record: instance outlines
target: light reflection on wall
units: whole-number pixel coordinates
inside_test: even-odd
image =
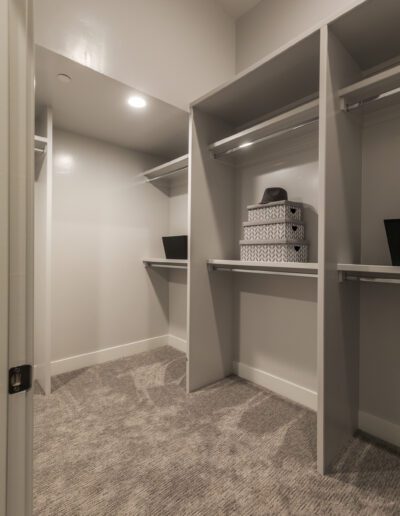
[[[95,43],[84,38],[80,38],[77,42],[75,38],[75,40],[70,46],[69,57],[73,60],[85,66],[95,70],[103,74],[104,62],[104,49],[99,47],[98,43]]]
[[[73,156],[69,154],[58,154],[57,156],[56,154],[54,161],[55,169],[55,173],[60,174],[68,174],[72,173],[75,164]]]

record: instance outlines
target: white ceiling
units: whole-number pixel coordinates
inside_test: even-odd
[[[127,103],[128,97],[139,92],[128,86],[40,46],[36,46],[36,70],[35,74],[36,84],[36,108],[38,112],[45,105],[51,106],[53,110],[54,126],[136,150],[165,158],[173,158],[187,153],[188,141],[188,113],[149,95],[141,94],[147,99],[147,106],[140,110],[132,109]],[[56,76],[61,73],[69,75],[73,80],[69,83],[61,83]]]
[[[261,0],[216,0],[224,9],[229,15],[236,19],[239,18],[248,11],[257,5]]]

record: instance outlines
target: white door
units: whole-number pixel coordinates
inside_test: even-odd
[[[32,391],[8,394],[8,368],[32,363],[33,349],[33,183],[34,179],[33,162],[34,100],[33,77],[34,71],[32,21],[32,0],[0,0],[0,516],[29,516],[32,511]]]

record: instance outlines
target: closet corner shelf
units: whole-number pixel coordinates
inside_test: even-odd
[[[209,151],[214,158],[218,158],[223,156],[228,155],[257,143],[260,143],[269,139],[276,138],[285,134],[305,127],[318,121],[319,107],[319,100],[316,99],[265,121],[209,145]]]
[[[378,283],[387,283],[400,284],[400,266],[367,265],[361,264],[338,264],[337,269],[339,273],[339,281],[347,281],[345,280]]]
[[[147,170],[140,175],[144,177],[147,181],[151,182],[159,179],[163,179],[168,177],[179,172],[187,171],[188,165],[188,154],[185,155],[171,161],[165,163],[151,169]]]
[[[339,90],[339,95],[342,101],[342,109],[346,111],[351,111],[366,105],[385,98],[389,100],[392,97],[396,97],[400,92],[400,64],[361,80]]]
[[[180,259],[175,259],[153,258],[149,258],[147,259],[143,259],[143,262],[146,268],[155,268],[176,269],[187,269],[188,260]]]
[[[211,259],[207,261],[207,265],[210,271],[219,271],[264,274],[269,275],[276,275],[317,278],[318,276],[318,263],[279,262],[275,263],[271,262],[253,262],[237,260],[227,260]]]
[[[47,139],[48,138],[36,135],[34,137],[34,147],[35,153],[45,153],[46,151],[47,143]]]
[[[46,154],[47,150],[47,138],[36,135],[34,137],[34,155],[35,177],[36,180],[39,176]]]

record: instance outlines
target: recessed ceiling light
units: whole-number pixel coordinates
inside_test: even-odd
[[[135,95],[128,98],[128,103],[131,107],[139,109],[144,108],[147,104],[146,100],[142,97],[137,95]]]
[[[63,73],[61,73],[57,75],[58,80],[63,83],[67,83],[71,82],[72,78],[68,75]]]

